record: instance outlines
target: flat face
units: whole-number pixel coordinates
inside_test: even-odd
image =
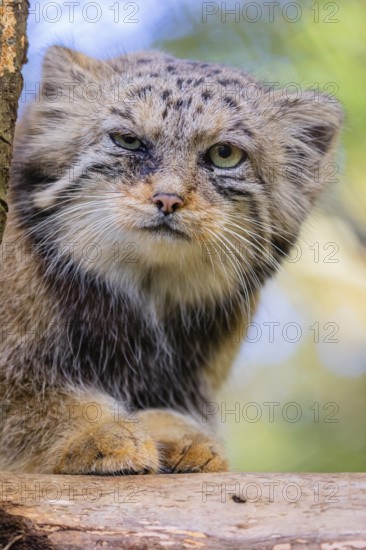
[[[258,286],[277,264],[278,257],[287,251],[297,234],[300,223],[320,187],[311,182],[308,169],[324,151],[311,140],[311,128],[317,123],[316,135],[319,139],[319,109],[308,97],[291,99],[270,91],[239,70],[218,65],[178,59],[154,52],[128,55],[105,62],[94,60],[65,48],[52,47],[45,57],[43,86],[39,99],[30,108],[18,136],[16,154],[22,166],[15,184],[15,191],[24,225],[29,226],[27,219],[32,216],[31,232],[40,244],[51,237],[59,252],[77,264],[119,286],[133,285],[153,272],[159,273],[164,290],[187,300],[214,296],[244,287]],[[336,107],[319,105],[334,131],[339,113]],[[72,253],[61,251],[65,242],[72,243]],[[92,257],[85,257],[85,250],[93,250]],[[177,282],[169,285],[173,273]],[[24,207],[24,192],[29,200]],[[293,170],[300,166],[302,175]]]

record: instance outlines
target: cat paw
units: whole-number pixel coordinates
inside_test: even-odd
[[[103,475],[112,474],[116,475],[152,473],[159,471],[159,454],[155,442],[148,436],[139,430],[131,423],[125,423],[109,421],[86,430],[73,436],[68,442],[60,460],[53,472],[59,474],[90,474]]]
[[[161,443],[161,447],[162,469],[164,473],[177,473],[220,472],[227,471],[228,467],[228,462],[219,444],[213,439],[202,434],[194,434],[196,435],[183,436],[180,440]]]

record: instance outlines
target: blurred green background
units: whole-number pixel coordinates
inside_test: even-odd
[[[45,47],[58,41],[97,57],[109,57],[125,51],[154,47],[181,57],[205,60],[237,66],[268,82],[277,82],[282,86],[294,81],[300,86],[334,94],[343,103],[346,118],[337,160],[339,168],[333,176],[335,180],[304,228],[299,248],[278,276],[265,289],[253,330],[244,343],[228,383],[212,408],[229,452],[232,469],[246,471],[366,471],[366,130],[366,41],[365,36],[366,0],[274,2],[239,0],[221,2],[202,2],[194,0],[136,0],[137,12],[131,16],[131,4],[120,3],[120,18],[115,19],[116,5],[104,0],[99,3],[100,18],[95,18],[95,9],[85,13],[86,0],[80,0],[73,20],[62,1],[50,3],[31,0],[32,13],[28,19],[29,61],[24,70],[26,89],[33,90],[39,75],[41,59]]]
[[[273,11],[262,2],[253,2],[242,12],[248,2],[240,2],[240,13],[230,15],[229,11],[235,9],[235,2],[195,3],[177,2],[159,30],[161,37],[153,46],[179,56],[229,64],[242,68],[267,82],[278,82],[283,86],[294,81],[304,88],[313,88],[334,93],[344,106],[346,118],[337,160],[339,168],[335,181],[304,229],[297,261],[285,262],[284,270],[267,289],[256,320],[258,333],[254,330],[239,355],[230,381],[212,409],[228,449],[232,469],[248,471],[364,471],[366,467],[366,256],[366,130],[366,42],[365,38],[366,2],[358,0],[332,2],[271,2]],[[265,322],[275,322],[273,339]],[[299,330],[301,334],[299,341],[294,341]]]

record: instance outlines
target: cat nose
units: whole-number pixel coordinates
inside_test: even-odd
[[[184,202],[182,198],[175,194],[169,193],[159,193],[152,196],[152,201],[158,208],[162,212],[166,215],[173,213],[174,211],[183,206]]]

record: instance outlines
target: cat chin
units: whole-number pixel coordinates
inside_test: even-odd
[[[148,303],[154,304],[153,310],[157,304],[166,304],[195,305],[205,302],[215,302],[225,294],[230,294],[232,289],[237,286],[237,279],[235,271],[231,270],[231,263],[224,264],[217,255],[210,257],[206,249],[197,241],[168,238],[140,235],[137,231],[135,238],[130,234],[117,242],[111,242],[104,247],[98,257],[93,261],[87,261],[81,257],[77,262],[82,271],[91,273],[98,279],[105,282],[112,292],[119,293],[126,293],[135,301],[148,299]]]
[[[192,266],[192,264],[198,264],[201,270],[201,265],[205,260],[202,255],[200,243],[178,237],[173,234],[146,234],[138,235],[132,239],[121,239],[100,248],[97,260],[93,262],[88,262],[91,268],[95,268],[103,273],[114,272],[122,273],[129,272],[139,272],[143,273],[149,270],[172,269],[177,269],[184,270],[188,266]]]
[[[74,233],[73,238],[64,231],[62,237],[64,243],[73,241],[79,244],[73,248],[73,260],[82,272],[91,274],[108,285],[112,291],[126,293],[136,300],[148,298],[155,303],[168,304],[196,304],[203,301],[214,302],[225,294],[231,294],[232,290],[237,287],[237,269],[232,261],[226,261],[215,248],[196,239],[186,239],[170,234],[157,233],[138,229],[132,230],[123,229],[114,233],[102,242],[93,240],[91,232]]]
[[[154,265],[146,263],[141,266],[130,266],[126,269],[121,269],[114,265],[106,272],[99,274],[114,293],[126,293],[132,299],[143,307],[151,306],[154,311],[177,305],[181,307],[190,306],[198,307],[210,303],[214,304],[225,296],[231,294],[231,290],[236,287],[233,277],[231,281],[218,272],[214,273],[212,269],[205,266],[194,269],[192,262],[184,265],[178,263],[174,265],[154,262]]]

